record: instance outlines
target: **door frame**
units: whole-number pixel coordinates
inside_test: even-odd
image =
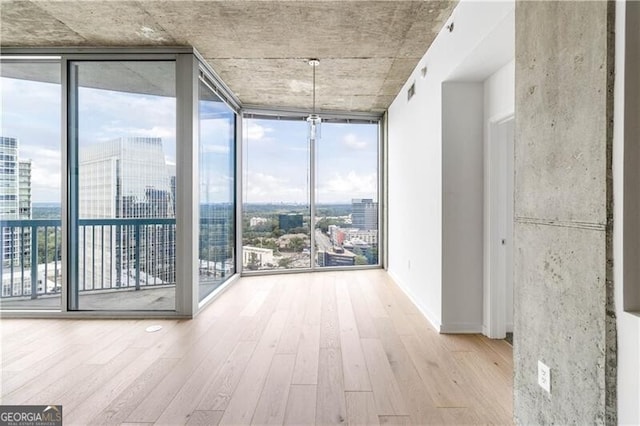
[[[488,122],[488,130],[485,156],[484,161],[485,168],[484,221],[484,321],[483,333],[490,338],[501,339],[506,336],[507,328],[507,286],[505,269],[509,271],[512,279],[513,265],[513,227],[514,157],[497,148],[497,144],[506,139],[505,135],[500,135],[504,125],[516,119],[513,112],[490,118]],[[502,185],[508,185],[509,169],[511,173],[511,188],[506,190],[507,200],[502,200],[500,194]],[[511,204],[510,214],[500,217],[498,207],[504,203]],[[501,258],[502,245],[506,245],[507,255]],[[512,139],[508,152],[513,153],[515,143]],[[510,160],[510,164],[503,161],[502,153]]]

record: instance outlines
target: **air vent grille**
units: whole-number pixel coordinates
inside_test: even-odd
[[[415,94],[415,82],[408,88],[407,95],[407,99],[410,100]]]

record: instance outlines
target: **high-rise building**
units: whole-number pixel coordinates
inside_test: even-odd
[[[318,266],[322,267],[339,266],[351,266],[355,265],[356,256],[350,252],[348,253],[339,253],[324,251],[318,251],[317,256],[317,260]]]
[[[284,231],[288,231],[295,228],[299,228],[303,226],[303,218],[302,214],[291,213],[287,214],[279,214],[279,228]]]
[[[148,218],[175,218],[175,190],[171,167],[166,164],[161,138],[147,137],[124,137],[81,147],[79,155],[79,219]],[[79,234],[81,288],[85,290],[134,286],[136,282],[136,277],[140,277],[140,285],[153,284],[175,284],[175,227],[145,223],[123,226],[86,226]]]
[[[32,206],[31,201],[31,162],[18,159],[18,139],[0,136],[0,220],[26,220],[31,219]],[[3,267],[12,267],[20,265],[21,260],[30,261],[31,246],[31,232],[29,227],[2,227],[2,257]]]
[[[373,201],[372,199],[352,199],[352,225],[354,228],[371,230],[378,228],[378,203]]]

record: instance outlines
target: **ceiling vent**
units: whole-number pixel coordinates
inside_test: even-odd
[[[410,100],[415,94],[415,82],[408,88],[407,95],[407,99]]]

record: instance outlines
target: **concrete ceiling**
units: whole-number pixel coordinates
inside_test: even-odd
[[[245,105],[311,109],[312,70],[307,62],[307,58],[316,57],[321,60],[316,75],[318,108],[324,110],[378,112],[386,110],[455,7],[456,1],[255,1],[241,0],[211,1],[11,1],[3,0],[0,4],[0,43],[3,47],[50,46],[194,46]]]

